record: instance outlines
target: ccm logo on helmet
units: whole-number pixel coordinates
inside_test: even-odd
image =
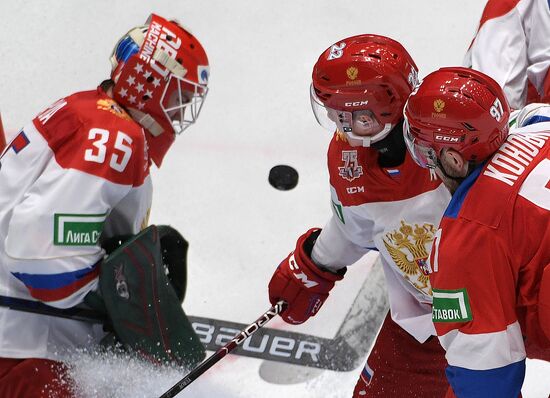
[[[454,143],[456,143],[460,142],[460,137],[451,136],[443,135],[435,135],[435,142]]]
[[[354,107],[366,105],[368,104],[368,101],[359,101],[355,102],[348,102],[344,104],[347,107]]]

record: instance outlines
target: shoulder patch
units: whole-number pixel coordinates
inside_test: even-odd
[[[434,323],[445,322],[467,322],[473,319],[467,291],[464,287],[463,289],[453,290],[447,290],[433,289],[433,297],[432,320]]]

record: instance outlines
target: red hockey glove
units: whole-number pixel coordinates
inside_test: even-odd
[[[321,270],[311,259],[311,250],[321,230],[313,227],[298,239],[296,247],[278,267],[274,273],[268,286],[270,302],[274,305],[280,300],[284,300],[289,306],[280,315],[287,323],[296,324],[301,324],[317,313],[328,296],[336,281],[341,280],[346,272],[345,268],[337,274],[332,272]]]

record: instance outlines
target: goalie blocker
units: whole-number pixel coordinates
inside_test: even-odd
[[[189,367],[193,367],[205,358],[205,350],[181,306],[185,292],[186,274],[186,255],[188,244],[176,230],[168,226],[156,226],[152,225],[134,236],[113,238],[103,245],[109,255],[101,265],[99,280],[99,292],[89,293],[84,301],[93,308],[106,313],[117,340],[126,349],[156,363],[172,362]],[[115,340],[111,332],[104,340]]]

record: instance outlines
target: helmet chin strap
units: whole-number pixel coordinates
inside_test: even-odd
[[[344,131],[348,138],[352,140],[361,142],[363,147],[369,147],[373,144],[385,138],[389,134],[393,127],[390,123],[386,123],[381,131],[371,136],[360,136],[353,133],[351,128],[344,127]]]
[[[154,137],[158,136],[162,134],[164,130],[162,126],[152,117],[148,114],[140,111],[134,108],[126,108],[134,120],[136,120],[142,127],[150,132]]]

